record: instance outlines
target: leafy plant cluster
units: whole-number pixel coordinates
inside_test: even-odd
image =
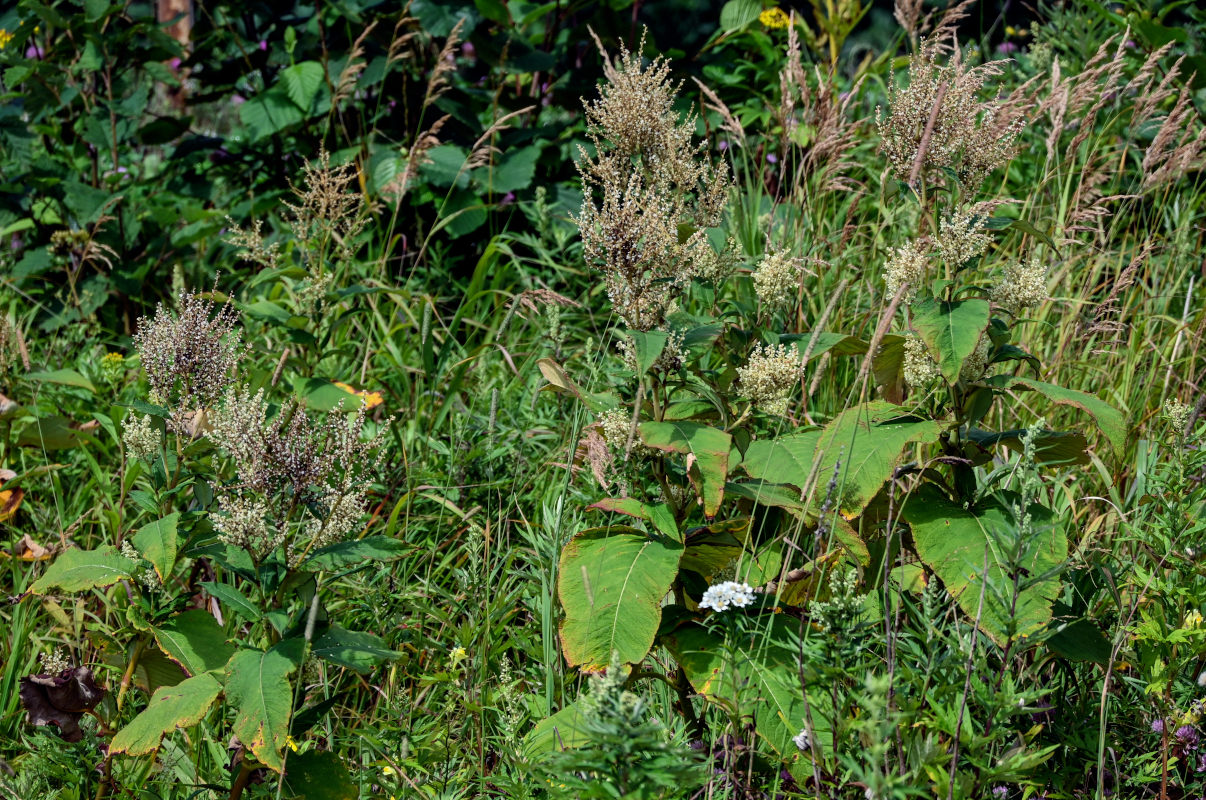
[[[1043,6],[1036,21],[900,1],[888,13],[859,2],[595,3],[346,3],[317,7],[206,3],[181,43],[144,3],[22,3],[0,15],[4,118],[0,359],[0,571],[10,602],[0,612],[0,795],[19,797],[996,798],[1197,797],[1206,788],[1202,432],[1201,170],[1200,13],[1194,6]]]

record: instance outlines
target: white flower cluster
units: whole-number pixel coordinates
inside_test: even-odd
[[[730,608],[740,608],[750,605],[754,598],[754,589],[747,584],[733,581],[726,581],[711,586],[706,590],[699,606],[704,609],[710,609],[717,612],[722,612]]]
[[[786,251],[771,251],[765,254],[752,274],[755,293],[760,303],[771,308],[778,308],[787,305],[795,299],[799,284],[800,268],[799,260],[790,256]]]
[[[983,255],[987,250],[993,238],[984,232],[986,220],[985,215],[976,213],[976,209],[964,209],[953,213],[942,220],[937,241],[938,251],[947,265],[953,269],[958,269],[972,259]]]
[[[801,752],[808,752],[811,748],[811,742],[807,728],[804,728],[792,739],[793,743]]]
[[[1019,263],[1006,266],[1000,282],[993,287],[991,294],[992,300],[999,305],[1015,313],[1024,308],[1038,305],[1048,297],[1046,286],[1047,271],[1045,266],[1039,261],[1033,259],[1028,263]]]
[[[918,336],[910,335],[905,339],[904,346],[903,376],[907,385],[914,389],[922,389],[942,378],[941,370],[930,355],[926,344]]]
[[[765,345],[759,342],[753,349],[745,366],[737,368],[738,380],[744,395],[757,407],[769,414],[784,417],[787,413],[789,396],[802,377],[803,365],[796,345]]]
[[[884,278],[888,294],[894,297],[903,285],[909,285],[903,298],[904,302],[911,303],[915,297],[918,289],[924,284],[927,268],[927,256],[915,243],[911,241],[891,250],[892,255],[884,267]]]

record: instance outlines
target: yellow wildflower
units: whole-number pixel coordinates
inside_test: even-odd
[[[382,774],[386,776],[391,776],[397,774],[395,769],[391,766],[388,765],[382,768]]]
[[[286,746],[294,752],[298,752],[299,748],[298,744],[292,736],[288,736],[286,740]]]
[[[1007,25],[1004,30],[1006,35],[1011,37],[1017,35],[1017,30],[1012,26]]]
[[[764,10],[759,16],[759,20],[766,28],[784,28],[790,25],[791,20],[788,14],[777,6],[772,8]]]
[[[372,392],[365,390],[358,390],[345,383],[339,382],[334,382],[334,385],[360,398],[365,406],[370,409],[378,406],[383,403],[383,395],[379,392]]]
[[[1197,628],[1201,626],[1204,618],[1200,610],[1194,609],[1186,615],[1185,627],[1190,628]]]
[[[0,49],[5,48],[12,40],[14,36],[6,30],[0,27]]]

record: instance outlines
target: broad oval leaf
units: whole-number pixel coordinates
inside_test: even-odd
[[[161,581],[167,581],[177,558],[178,544],[178,527],[179,513],[172,514],[143,526],[132,537],[134,544],[142,555],[152,564]]]
[[[584,706],[584,696],[578,699],[541,721],[524,737],[524,755],[529,758],[534,758],[546,753],[575,748],[590,742],[592,738],[586,728],[587,716]]]
[[[284,639],[267,651],[248,649],[237,652],[229,661],[226,668],[226,695],[229,705],[236,710],[232,731],[245,746],[249,748],[262,763],[279,773],[284,766],[281,754],[288,737],[292,703],[292,689],[289,677],[297,668],[304,651],[304,640],[299,638]]]
[[[1003,382],[1006,387],[1015,389],[1020,388],[1037,391],[1049,400],[1057,404],[1075,407],[1089,414],[1106,437],[1115,453],[1121,453],[1125,448],[1127,425],[1125,416],[1110,404],[1091,394],[1024,377],[1011,377]]]
[[[637,663],[645,657],[653,643],[661,618],[661,601],[669,591],[677,573],[683,549],[680,543],[663,538],[654,539],[635,529],[619,526],[582,531],[567,544],[561,554],[558,581],[558,595],[566,614],[561,627],[562,648],[568,664],[592,671],[603,670],[609,665],[614,650],[624,663]]]
[[[359,800],[361,794],[340,757],[334,752],[313,750],[308,752],[289,755],[283,783],[286,793],[297,800]]]
[[[360,539],[340,542],[315,550],[299,567],[304,570],[337,570],[351,565],[362,564],[373,561],[384,562],[392,561],[402,557],[408,551],[408,546],[400,540],[385,536],[371,536]]]
[[[689,455],[688,475],[703,501],[705,515],[711,518],[719,511],[728,472],[728,463],[732,442],[731,436],[721,430],[697,423],[681,421],[668,422],[644,422],[639,427],[642,440],[648,446],[660,450]]]
[[[137,565],[134,561],[121,555],[113,546],[103,546],[95,550],[87,551],[72,547],[64,551],[50,566],[44,575],[34,582],[29,591],[34,594],[42,595],[55,588],[68,592],[78,592],[111,585],[124,578],[130,577]]]
[[[965,359],[974,352],[981,336],[989,324],[990,304],[986,299],[972,299],[949,302],[929,298],[919,302],[912,307],[912,325],[933,354],[946,381],[953,384],[957,381]]]
[[[363,673],[368,672],[384,661],[397,658],[403,654],[389,648],[385,641],[381,637],[365,632],[351,631],[333,626],[313,642],[313,655],[335,664]]]
[[[1052,617],[1052,605],[1062,585],[1058,575],[1052,574],[1067,558],[1067,539],[1061,527],[1053,523],[1053,515],[1048,509],[1034,504],[1028,511],[1035,525],[1035,537],[1019,576],[1010,575],[1002,563],[1001,532],[1012,532],[1015,522],[1010,511],[992,499],[972,511],[952,501],[934,486],[926,484],[914,491],[904,504],[902,515],[912,529],[914,545],[921,560],[937,575],[965,613],[997,644],[1003,646],[1011,637],[1028,636],[1043,630]],[[1019,588],[1015,601],[1015,577]]]
[[[236,648],[227,642],[225,633],[214,617],[204,610],[192,609],[173,617],[152,631],[157,644],[170,659],[178,664],[191,676],[222,668],[228,661]]]
[[[147,707],[126,726],[115,735],[110,745],[110,752],[132,755],[144,755],[158,748],[163,736],[179,727],[187,727],[197,724],[206,714],[222,690],[222,685],[212,673],[202,673],[172,686],[162,687],[155,691]]]
[[[835,478],[839,509],[847,519],[860,513],[890,478],[906,446],[916,442],[935,442],[943,429],[942,423],[913,416],[903,408],[880,400],[846,409],[822,429],[801,432],[751,443],[741,465],[751,477],[773,483],[789,483],[808,492],[808,508],[818,509],[824,500],[829,482]]]

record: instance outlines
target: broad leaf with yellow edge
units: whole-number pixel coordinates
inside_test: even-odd
[[[131,755],[144,755],[158,748],[163,736],[179,727],[187,727],[197,724],[207,713],[222,690],[222,685],[213,673],[202,673],[172,686],[162,687],[155,691],[147,707],[114,736],[109,748],[111,753],[125,753]]]
[[[262,763],[279,773],[283,767],[282,752],[289,734],[292,700],[292,688],[288,677],[298,668],[304,649],[304,639],[292,638],[280,642],[265,652],[252,649],[239,651],[229,661],[226,668],[226,695],[229,705],[237,710],[232,729],[242,743],[251,750]]]
[[[568,664],[592,671],[606,669],[614,651],[624,663],[637,663],[645,657],[652,645],[661,620],[661,601],[669,591],[678,571],[683,545],[667,537],[653,537],[630,527],[615,526],[586,530],[575,536],[561,552],[557,593],[566,614],[561,627],[562,648]]]

